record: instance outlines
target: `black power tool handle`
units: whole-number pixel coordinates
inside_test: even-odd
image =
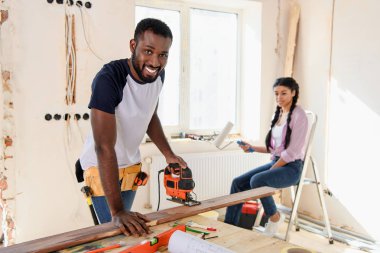
[[[174,169],[178,168],[179,170],[180,166],[179,163],[169,163],[169,167]]]
[[[192,174],[191,170],[187,167],[182,169],[178,163],[169,163],[168,167],[172,169],[171,172],[171,173],[182,176],[180,177],[183,178],[192,178]]]

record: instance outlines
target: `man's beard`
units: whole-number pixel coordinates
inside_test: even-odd
[[[145,64],[144,63],[141,70],[139,67],[136,61],[136,56],[135,52],[133,53],[132,54],[131,59],[132,65],[136,72],[140,80],[145,83],[150,83],[155,81],[158,77],[161,70],[161,69],[157,71],[157,74],[153,77],[144,77],[142,73],[142,70],[144,68]]]

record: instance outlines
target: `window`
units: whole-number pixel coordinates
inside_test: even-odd
[[[240,56],[239,45],[246,43],[248,36],[242,37],[242,15],[244,7],[237,8],[229,7],[221,8],[218,0],[217,6],[191,5],[191,1],[186,2],[180,1],[153,1],[136,0],[135,19],[136,25],[141,19],[149,17],[157,18],[163,21],[171,28],[173,35],[173,42],[169,55],[169,59],[166,71],[164,87],[160,97],[158,113],[165,130],[175,134],[181,132],[188,132],[202,134],[211,134],[222,129],[228,120],[235,124],[234,131],[239,133],[241,125],[241,115],[240,108],[244,107],[241,103],[245,96],[241,94],[242,90],[242,81],[247,80],[249,75],[258,73],[260,69],[258,65],[261,58],[257,57],[253,61],[249,58]],[[259,76],[257,80],[250,78],[251,86],[259,85]],[[249,68],[250,64],[258,67],[256,72]],[[237,1],[249,4],[253,4],[252,1]],[[257,50],[249,50],[249,51],[257,54]],[[252,87],[244,90],[252,92]],[[258,45],[252,42],[249,47]],[[244,62],[248,63],[241,67]],[[261,30],[256,32],[260,34]]]
[[[233,13],[228,13],[196,9],[190,9],[190,61],[189,96],[190,100],[189,125],[190,129],[217,129],[224,125],[228,121],[236,122],[236,115],[237,109],[236,105],[237,85],[237,15]]]

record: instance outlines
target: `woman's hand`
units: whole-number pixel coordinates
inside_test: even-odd
[[[255,150],[252,145],[249,144],[241,140],[240,140],[238,141],[237,142],[237,143],[242,150],[243,148],[243,151],[247,153],[251,153],[255,151]]]

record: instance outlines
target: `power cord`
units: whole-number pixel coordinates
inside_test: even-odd
[[[159,211],[160,203],[160,175],[163,171],[164,173],[164,169],[163,169],[159,171],[158,174],[158,203],[157,210],[155,211]]]
[[[82,7],[77,1],[76,5],[79,9],[81,17],[82,28],[83,30],[85,41],[89,49],[95,57],[102,61],[104,60],[94,51],[90,45],[89,41],[88,40],[85,26],[84,21],[83,13],[82,11]]]

